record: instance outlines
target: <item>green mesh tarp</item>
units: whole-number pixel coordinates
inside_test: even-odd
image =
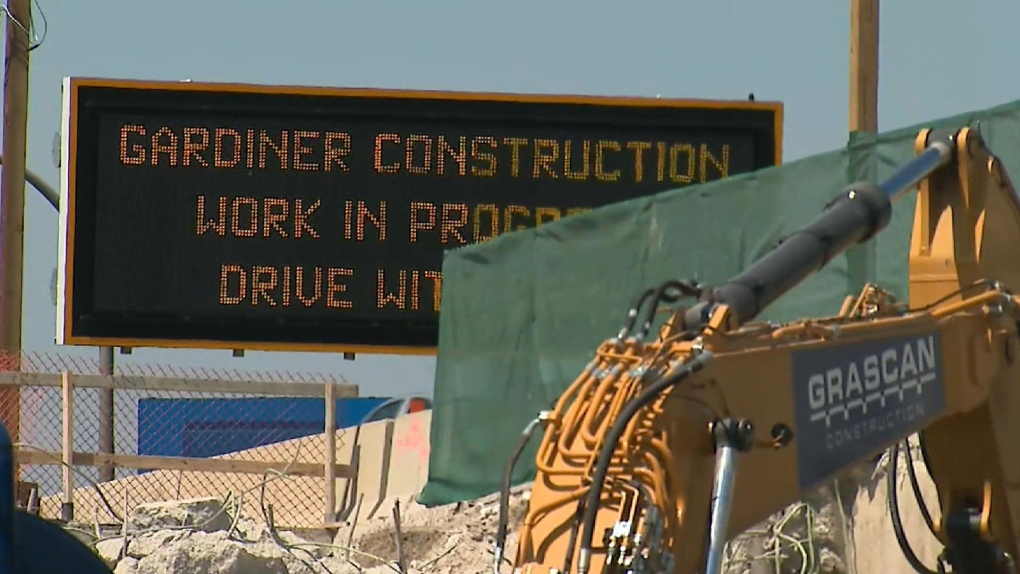
[[[497,491],[505,464],[526,423],[540,410],[548,408],[590,360],[597,345],[617,332],[634,297],[646,288],[669,278],[694,278],[710,285],[727,280],[775,246],[778,240],[813,220],[829,200],[853,181],[882,179],[914,155],[913,140],[921,127],[943,128],[976,127],[1016,181],[1020,183],[1020,101],[1006,105],[937,120],[879,135],[851,137],[848,147],[764,170],[616,204],[450,252],[444,259],[439,342],[432,425],[429,481],[418,499],[427,506],[467,500]],[[882,235],[834,260],[829,266],[774,304],[761,318],[783,320],[836,313],[846,294],[855,294],[866,281],[876,281],[906,300],[907,254],[914,204],[913,195],[895,204],[893,220]],[[537,435],[515,469],[513,483],[526,482],[533,474]]]

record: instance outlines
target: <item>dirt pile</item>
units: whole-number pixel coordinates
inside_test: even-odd
[[[411,500],[399,501],[401,543],[398,549],[395,518],[385,511],[372,520],[351,524],[336,531],[280,532],[267,528],[263,522],[225,518],[214,510],[222,501],[207,499],[152,504],[137,508],[128,523],[128,537],[110,533],[92,544],[117,574],[340,574],[396,572],[402,559],[407,574],[490,574],[494,558],[493,541],[498,521],[498,496],[492,495],[478,500],[431,508],[422,507]],[[730,574],[790,573],[809,572],[840,574],[848,571],[846,557],[846,513],[840,509],[833,492],[821,492],[812,499],[782,510],[729,544],[725,573]],[[510,531],[505,557],[513,558],[516,548],[516,535],[530,499],[529,487],[517,487],[510,496]],[[508,562],[500,570],[510,573]]]

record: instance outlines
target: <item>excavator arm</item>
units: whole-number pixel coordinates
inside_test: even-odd
[[[500,572],[507,533],[506,500],[510,473],[528,438],[542,428],[529,507],[518,536],[514,570],[525,574],[720,573],[724,542],[796,501],[842,471],[920,433],[925,459],[938,491],[943,518],[935,527],[954,573],[1012,572],[1020,544],[1020,348],[1017,336],[1020,300],[1010,289],[1020,287],[1020,203],[999,161],[986,149],[978,133],[968,128],[942,135],[923,130],[916,139],[916,157],[879,184],[855,184],[839,195],[813,223],[794,235],[733,279],[711,290],[685,281],[669,281],[642,294],[618,335],[602,343],[591,362],[549,411],[541,413],[527,429],[505,475],[494,570]],[[909,307],[875,284],[850,297],[834,315],[779,324],[754,321],[760,312],[850,246],[869,240],[888,224],[895,200],[916,188],[917,196],[909,259]],[[666,302],[675,310],[657,334],[649,333],[657,307]]]

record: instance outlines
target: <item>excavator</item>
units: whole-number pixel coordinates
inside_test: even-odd
[[[730,280],[711,288],[689,280],[669,280],[640,294],[616,336],[601,343],[590,362],[551,407],[530,421],[503,473],[493,571],[499,574],[508,562],[516,574],[720,574],[728,540],[801,499],[845,470],[888,452],[893,459],[888,480],[893,501],[896,464],[908,437],[919,436],[921,457],[936,487],[941,515],[929,525],[943,547],[936,564],[925,564],[913,553],[894,512],[894,532],[912,569],[922,573],[1015,574],[1020,542],[1020,296],[1012,291],[1020,287],[1020,201],[999,159],[987,147],[977,126],[945,131],[924,129],[915,137],[914,156],[882,182],[852,184],[830,201],[820,215]],[[835,315],[784,322],[756,320],[766,308],[849,248],[872,239],[889,224],[897,200],[917,192],[908,258],[908,305],[875,283],[848,297]],[[533,486],[512,562],[506,555],[510,476],[529,440],[540,430]],[[653,330],[659,312],[668,317]]]

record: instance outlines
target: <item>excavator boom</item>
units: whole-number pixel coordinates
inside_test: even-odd
[[[711,290],[679,279],[645,291],[632,308],[621,332],[598,347],[594,358],[549,412],[542,412],[525,431],[520,447],[506,469],[494,569],[500,573],[506,536],[506,497],[513,465],[533,431],[543,430],[536,457],[537,472],[513,563],[516,572],[537,574],[720,573],[725,541],[803,497],[841,472],[919,433],[926,462],[938,490],[943,519],[935,527],[954,573],[1011,572],[1020,544],[1020,349],[1017,337],[1020,300],[1010,289],[1020,284],[1020,203],[1006,173],[975,131],[968,128],[935,136],[927,129],[918,134],[915,157],[882,183],[852,185],[832,201],[816,220],[729,281]],[[849,247],[871,239],[890,222],[893,202],[915,188],[918,192],[909,256],[909,307],[878,286],[868,285],[833,315],[780,324],[753,322],[764,309]],[[663,302],[675,306],[670,319],[650,337],[655,310]]]

